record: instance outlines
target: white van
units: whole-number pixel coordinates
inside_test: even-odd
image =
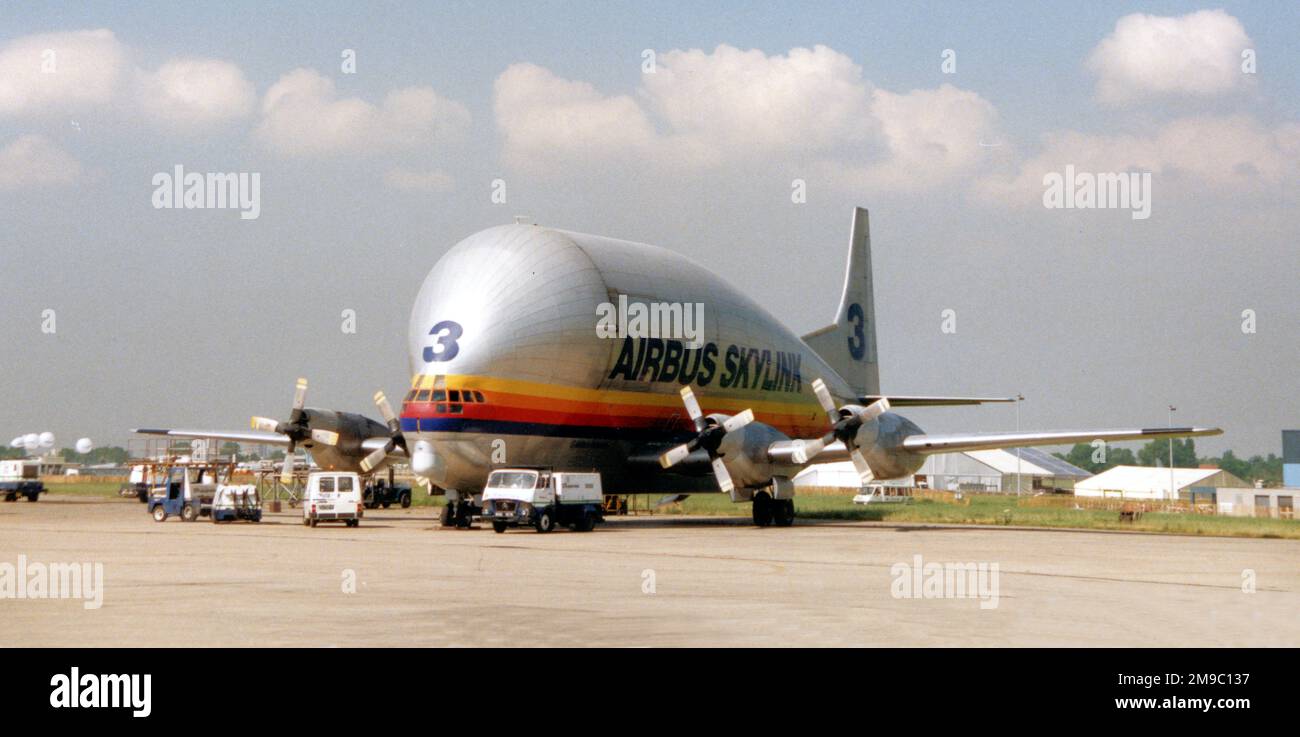
[[[348,527],[357,527],[363,514],[363,492],[361,480],[358,474],[353,472],[323,472],[317,471],[309,474],[303,503],[304,525],[314,527],[321,521],[344,521]]]
[[[596,473],[575,473],[528,469],[499,469],[490,474],[482,497],[484,518],[491,520],[495,532],[502,533],[512,526],[531,525],[539,532],[549,532],[558,524],[583,532],[592,530],[597,522],[603,521],[603,494],[600,475]]]

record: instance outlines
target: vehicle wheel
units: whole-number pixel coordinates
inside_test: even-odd
[[[503,533],[507,530],[508,526],[507,522],[501,521],[493,521],[492,525],[494,532],[499,534]]]
[[[534,526],[538,533],[547,533],[552,531],[555,526],[555,522],[549,511],[543,509],[539,514]]]
[[[148,503],[148,490],[140,490],[137,495],[138,499],[141,503]]]
[[[454,523],[452,513],[452,505],[449,503],[444,505],[440,514],[440,525],[443,527],[448,527],[453,526]]]
[[[769,494],[763,490],[754,495],[753,499],[752,514],[753,522],[756,526],[763,527],[769,526],[772,522],[772,500]]]
[[[189,522],[195,521],[199,516],[195,507],[191,504],[187,504],[182,507],[181,516],[182,521]]]
[[[391,502],[387,501],[386,501],[382,503],[382,508],[387,509],[391,506]]]
[[[788,527],[793,524],[795,516],[794,503],[793,499],[775,500],[772,505],[772,517],[774,525],[780,527]]]
[[[315,519],[311,519],[310,522],[310,526],[313,528],[317,527],[319,523],[319,520]]]
[[[160,505],[155,507],[152,513],[153,518],[157,522],[162,522],[166,520],[168,516],[166,510],[163,506]]]
[[[400,497],[399,501],[401,508],[408,508],[411,506],[412,500],[411,494],[408,492],[403,492]]]
[[[17,500],[17,494],[5,494],[5,502],[13,502]]]
[[[27,495],[27,500],[30,502],[37,502],[39,498],[39,492],[29,492]]]
[[[311,525],[311,521],[308,517],[304,516],[303,521],[303,525],[305,526],[309,526]]]

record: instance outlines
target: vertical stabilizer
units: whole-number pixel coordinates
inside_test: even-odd
[[[846,276],[842,295],[833,324],[803,336],[804,342],[824,360],[861,396],[879,395],[879,378],[876,341],[876,327],[873,292],[868,210],[859,207],[854,209]]]

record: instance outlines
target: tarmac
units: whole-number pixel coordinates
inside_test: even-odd
[[[796,521],[794,528],[753,528],[746,519],[669,516],[613,518],[592,532],[514,530],[498,535],[482,523],[471,530],[442,529],[429,507],[368,511],[360,527],[303,527],[296,509],[268,515],[262,523],[154,522],[137,501],[50,495],[37,502],[0,503],[0,641],[0,646],[866,646],[1300,646],[1300,541],[1015,528]],[[37,564],[82,563],[93,589],[95,565],[103,565],[100,606],[74,598],[16,598],[19,563],[31,577]]]

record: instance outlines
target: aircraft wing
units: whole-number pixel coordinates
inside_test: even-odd
[[[204,439],[209,438],[241,442],[288,446],[290,441],[288,436],[280,433],[259,431],[220,431],[181,429],[139,428],[131,431],[138,434],[155,435],[185,438]]]
[[[1218,428],[1179,427],[1175,428],[1157,428],[1084,431],[1075,430],[1040,432],[1009,432],[930,435],[926,434],[914,435],[905,438],[901,446],[904,450],[920,454],[930,454],[1043,445],[1056,445],[1091,442],[1098,439],[1109,442],[1163,438],[1197,437],[1220,435],[1223,431]]]
[[[1016,401],[1015,397],[960,397],[901,395],[866,395],[858,399],[864,405],[869,405],[881,399],[887,399],[891,406],[896,407],[976,405],[986,403],[1007,403]]]

